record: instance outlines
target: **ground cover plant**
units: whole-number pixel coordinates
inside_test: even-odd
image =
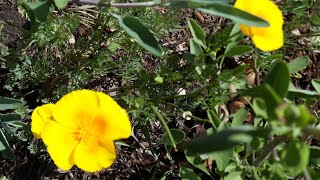
[[[318,1],[310,0],[297,1],[293,0],[238,0],[234,1],[224,0],[135,1],[55,0],[20,0],[14,3],[8,0],[0,4],[1,13],[0,78],[0,175],[2,179],[198,179],[320,179],[320,151],[319,104],[320,88],[319,47],[320,5]]]

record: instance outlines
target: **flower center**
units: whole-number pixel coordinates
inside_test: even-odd
[[[72,135],[73,133],[73,140],[77,142],[78,143],[80,143],[81,140],[86,138],[89,134],[89,132],[84,128],[78,127],[73,131]]]

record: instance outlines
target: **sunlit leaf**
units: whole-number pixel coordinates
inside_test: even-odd
[[[140,20],[135,17],[129,16],[127,16],[123,18],[118,15],[114,14],[112,15],[117,18],[120,26],[144,48],[153,54],[157,56],[162,56],[164,53],[162,48],[158,41],[156,40],[154,36],[149,30]]]
[[[206,40],[205,42],[206,35],[200,26],[200,25],[197,24],[193,19],[189,19],[188,22],[189,28],[190,30],[194,41],[200,45],[204,48],[206,48]]]
[[[54,0],[55,5],[59,8],[62,9],[66,7],[68,3],[68,0]]]
[[[303,57],[299,57],[288,63],[287,65],[291,74],[294,73],[300,72],[299,71],[304,69],[305,67],[309,65],[310,61],[309,57],[305,56]]]

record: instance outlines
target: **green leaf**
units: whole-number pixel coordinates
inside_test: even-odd
[[[197,22],[192,19],[189,19],[188,22],[189,28],[191,32],[193,39],[196,43],[200,45],[204,48],[206,48],[206,35],[202,29],[201,26],[196,23]]]
[[[278,94],[275,91],[269,84],[265,84],[253,88],[241,90],[238,90],[238,91],[242,96],[246,96],[247,95],[255,98],[256,97],[262,98],[261,99],[265,102],[267,109],[267,113],[269,118],[274,118],[276,117],[275,110],[279,104],[280,105],[282,102],[282,101]]]
[[[68,3],[68,0],[54,0],[54,2],[57,8],[62,9],[66,7]]]
[[[199,8],[197,9],[205,13],[207,13],[213,15],[221,16],[232,20],[236,22],[241,24],[245,24],[249,26],[264,27],[268,27],[269,25],[269,23],[262,19],[258,17],[241,10],[234,7],[230,5],[218,3],[214,3],[207,5],[208,6],[201,8]]]
[[[0,122],[11,122],[20,121],[21,119],[21,115],[20,115],[16,113],[9,113],[7,114],[0,114]]]
[[[32,28],[35,30],[40,24],[40,23],[45,21],[50,13],[53,11],[53,8],[49,2],[44,1],[26,2],[23,1],[21,5],[26,11],[31,22],[33,26]]]
[[[310,150],[308,145],[304,142],[298,141],[289,141],[285,146],[281,154],[281,161],[284,167],[284,169],[294,176],[296,176],[303,172],[303,170],[307,168],[309,161]]]
[[[320,80],[316,79],[314,79],[311,81],[314,88],[319,94],[320,92]]]
[[[185,136],[185,133],[182,131],[178,129],[170,129],[170,131],[172,135],[173,139],[175,143],[175,144],[179,144],[180,143],[184,140]],[[159,142],[161,144],[168,145],[172,145],[172,144],[169,137],[167,133],[165,133],[162,137]]]
[[[204,7],[211,4],[218,3],[228,3],[228,0],[181,0],[177,1],[172,1],[166,4],[168,6],[170,6],[176,8],[197,8]]]
[[[290,74],[289,70],[287,66],[284,62],[280,61],[274,63],[265,79],[264,83],[267,83],[271,85],[271,86],[282,99],[287,95],[289,86],[290,78]]]
[[[236,45],[234,46],[227,51],[225,52],[224,56],[227,57],[232,57],[244,55],[253,51],[253,48],[249,46],[241,45]]]
[[[205,166],[204,164],[204,160],[199,156],[201,155],[193,154],[191,153],[186,150],[185,153],[186,158],[189,163],[201,170],[208,175],[211,176],[208,170]]]
[[[0,150],[5,157],[11,160],[15,159],[16,156],[13,153],[5,136],[1,129],[0,130]]]
[[[209,120],[213,127],[217,130],[220,125],[221,121],[218,117],[215,112],[209,109],[208,111],[207,109],[207,115]]]
[[[305,57],[299,57],[295,59],[287,64],[288,68],[289,68],[290,74],[299,72],[299,71],[304,69],[305,67],[309,65],[310,61],[309,57],[307,56],[303,56]]]
[[[295,87],[291,84],[290,85],[288,93],[288,98],[290,99],[294,99],[296,97],[308,99],[313,99],[318,98],[320,97],[320,93],[313,91],[306,90],[300,89],[299,89]]]
[[[227,175],[224,179],[225,180],[242,180],[241,173],[242,175],[242,172],[236,171],[237,172],[233,172]]]
[[[242,125],[246,118],[248,113],[248,110],[244,108],[241,108],[243,109],[238,110],[234,115],[231,126],[233,127],[240,126]]]
[[[311,18],[310,16],[310,21],[313,26],[320,26],[320,19],[318,15],[316,14],[312,14]]]
[[[180,169],[179,174],[180,174],[180,178],[183,180],[201,180],[201,179],[192,169],[185,167],[182,166]]]
[[[217,167],[220,172],[224,172],[225,169],[228,165],[233,155],[233,149],[226,149],[228,150],[213,152],[209,154],[208,153],[209,159],[215,160]]]
[[[310,158],[309,158],[310,160],[309,165],[314,166],[319,166],[320,164],[320,147],[316,146],[311,146],[310,149]]]
[[[10,98],[2,97],[0,95],[0,111],[8,110],[10,109],[14,109],[18,108],[22,106],[22,102],[19,100]]]
[[[112,14],[113,16],[117,18],[120,26],[132,37],[144,48],[153,54],[157,56],[163,56],[164,53],[162,48],[158,41],[157,41],[153,35],[149,30],[144,24],[140,22],[140,20],[135,17],[129,16],[127,16],[123,18],[118,15],[114,14]]]
[[[199,56],[203,53],[203,50],[202,50],[200,45],[195,42],[193,38],[190,38],[189,43],[190,41],[190,53],[194,55]]]
[[[255,98],[254,98],[252,103],[252,107],[256,115],[258,115],[266,119],[268,118],[268,115],[266,110],[267,108],[267,106],[265,102],[262,98],[257,97]]]
[[[240,31],[240,24],[238,23],[236,23],[232,29],[229,36],[229,41],[230,41],[226,47],[225,52],[225,54],[232,48],[239,43],[243,39],[243,35]]]
[[[243,143],[247,143],[251,142],[254,136],[265,137],[269,135],[270,130],[266,129],[261,129],[255,128],[251,126],[239,126],[241,127],[231,128],[225,129],[212,135],[203,136],[195,138],[184,144],[185,148],[192,153],[209,153],[217,151],[223,151],[231,148],[236,145]]]

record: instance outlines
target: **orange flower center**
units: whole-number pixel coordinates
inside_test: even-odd
[[[73,140],[80,144],[81,140],[85,140],[88,136],[92,136],[92,135],[96,136],[100,136],[104,134],[107,128],[107,124],[104,117],[100,115],[98,115],[92,120],[86,122],[90,122],[88,126],[83,125],[83,121],[77,125],[77,128],[73,131],[72,136],[73,134]]]

